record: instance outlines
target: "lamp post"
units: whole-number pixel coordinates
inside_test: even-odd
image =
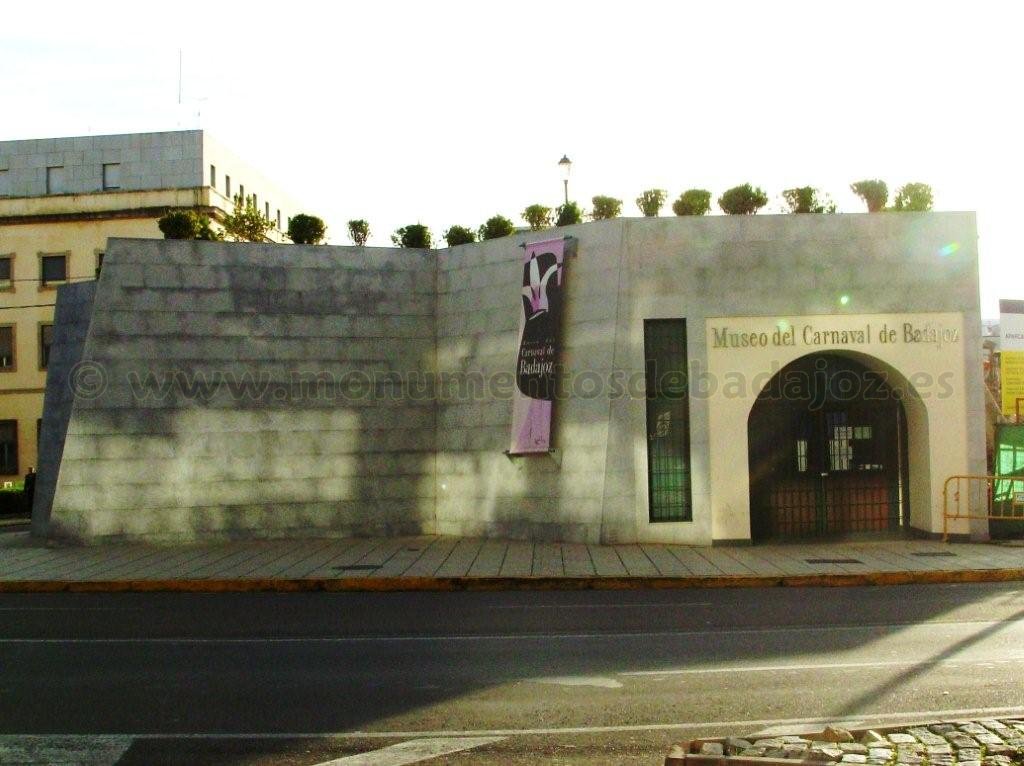
[[[564,195],[565,203],[568,204],[568,183],[572,162],[565,154],[558,163],[562,176],[564,188]]]

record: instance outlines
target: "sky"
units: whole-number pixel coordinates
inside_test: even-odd
[[[690,187],[718,194],[746,181],[769,192],[768,212],[782,212],[781,190],[809,184],[829,194],[842,213],[865,210],[848,186],[858,179],[881,178],[893,192],[906,182],[926,182],[934,188],[935,210],[974,210],[978,217],[983,317],[997,318],[999,297],[1024,299],[1024,266],[1016,191],[1022,180],[1021,11],[1014,2],[732,1],[727,3],[494,0],[470,2],[230,2],[96,2],[44,2],[5,5],[0,32],[0,140],[203,127],[328,222],[330,242],[347,245],[346,221],[363,217],[371,223],[371,244],[389,245],[392,230],[409,223],[427,223],[437,239],[452,223],[474,227],[498,212],[521,224],[520,212],[533,202],[556,206],[563,197],[557,161],[566,153],[573,163],[568,192],[586,208],[597,193],[621,198],[625,215],[639,215],[633,200],[646,188],[666,188],[671,200]],[[182,53],[182,106],[178,105],[179,49]]]

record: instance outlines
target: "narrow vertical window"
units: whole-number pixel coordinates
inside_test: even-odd
[[[0,256],[0,290],[12,290],[14,286],[13,279],[13,255]]]
[[[4,326],[0,326],[0,372],[11,372],[16,369],[15,350],[15,329],[13,325],[8,325]]]
[[[42,324],[39,328],[39,366],[42,371],[48,368],[53,338],[53,324]]]
[[[649,515],[651,522],[692,521],[686,319],[644,320],[644,333],[647,416]]]
[[[212,164],[210,166],[210,186],[216,188],[217,183],[217,179],[216,166]]]
[[[46,168],[46,194],[62,194],[66,192],[65,175],[65,170],[63,166],[52,166]]]
[[[231,196],[231,178],[228,174],[225,177],[225,194],[229,199]]]
[[[102,175],[103,190],[113,190],[120,189],[121,185],[120,178],[120,163],[109,163],[103,164]]]
[[[18,425],[16,420],[5,420],[0,422],[0,475],[10,476],[19,475],[18,456]]]

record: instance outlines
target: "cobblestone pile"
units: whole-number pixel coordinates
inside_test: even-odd
[[[889,731],[883,734],[870,729],[857,738],[850,731],[837,727],[830,727],[817,736],[781,736],[758,739],[729,738],[722,741],[703,741],[699,751],[701,755],[719,756],[724,755],[748,758],[779,758],[828,763],[833,762],[871,766],[1013,766],[1024,763],[1024,719],[987,720],[946,722]]]

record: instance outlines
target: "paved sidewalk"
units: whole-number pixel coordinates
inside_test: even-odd
[[[330,589],[462,587],[516,587],[514,581],[558,587],[551,579],[569,581],[564,587],[622,587],[642,583],[665,586],[746,584],[750,585],[885,584],[890,582],[1000,580],[1024,579],[1024,547],[991,544],[902,541],[760,545],[745,547],[695,547],[645,544],[593,545],[430,537],[269,540],[182,545],[114,544],[90,547],[52,547],[23,533],[0,535],[0,590],[19,590],[26,583],[60,589],[62,583],[165,583],[171,589],[194,589],[181,584],[241,583],[238,589],[277,588],[283,583],[294,583],[282,589],[311,589],[314,582]]]

